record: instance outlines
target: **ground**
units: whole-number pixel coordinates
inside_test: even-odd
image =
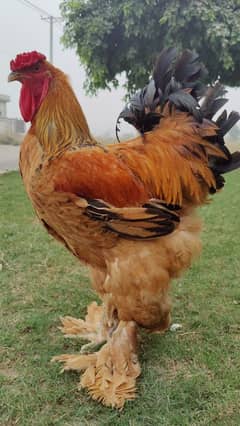
[[[214,197],[214,202],[202,209],[201,214],[205,221],[203,255],[183,278],[172,285],[173,321],[184,325],[181,330],[167,333],[163,336],[142,334],[140,343],[142,374],[138,381],[138,399],[127,404],[122,412],[106,408],[91,400],[84,391],[77,391],[78,374],[59,374],[59,365],[50,363],[51,357],[64,352],[77,352],[83,342],[64,339],[59,330],[59,315],[84,316],[88,302],[98,299],[89,286],[88,272],[66,250],[49,237],[39,224],[25,195],[19,175],[14,172],[0,176],[0,292],[0,426],[43,426],[176,426],[214,425],[236,426],[240,424],[240,365],[239,361],[240,343],[240,327],[239,323],[240,305],[239,275],[240,265],[240,172],[235,172],[228,176],[226,190]]]

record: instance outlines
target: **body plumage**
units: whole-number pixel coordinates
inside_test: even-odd
[[[64,355],[55,358],[64,363],[64,369],[86,370],[81,379],[82,386],[87,388],[92,396],[105,404],[121,408],[126,400],[134,398],[136,377],[140,374],[136,345],[137,325],[153,331],[165,331],[170,325],[170,302],[168,294],[170,281],[188,268],[201,249],[200,235],[201,223],[196,214],[196,208],[208,201],[209,194],[221,189],[224,183],[222,174],[240,166],[240,153],[231,155],[225,146],[223,136],[239,118],[237,112],[230,116],[222,115],[216,124],[211,118],[223,103],[218,96],[222,89],[214,87],[207,95],[198,81],[203,69],[196,56],[187,51],[177,60],[173,50],[167,50],[162,53],[153,73],[153,78],[143,91],[139,92],[119,116],[135,126],[142,134],[138,138],[118,144],[103,146],[91,136],[85,117],[65,75],[36,52],[20,55],[12,63],[12,73],[9,80],[19,80],[23,85],[20,104],[25,121],[31,121],[31,127],[22,144],[20,158],[20,169],[27,192],[39,219],[50,234],[64,245],[75,256],[89,266],[93,286],[103,302],[102,306],[90,305],[85,321],[67,317],[63,319],[63,332],[67,335],[80,335],[97,344],[106,342],[99,351],[92,354]],[[205,99],[201,110],[197,101],[204,95]]]

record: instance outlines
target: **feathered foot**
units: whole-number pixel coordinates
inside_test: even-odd
[[[126,400],[133,400],[136,396],[136,379],[140,374],[141,371],[136,352],[137,348],[137,335],[136,324],[133,322],[128,322],[120,321],[119,325],[107,342],[97,353],[86,355],[68,355],[66,354],[54,357],[53,361],[64,362],[63,371],[70,370],[85,371],[81,378],[79,388],[86,388],[93,399],[99,401],[105,405],[122,409]]]
[[[87,314],[85,320],[74,318],[70,316],[62,317],[61,319],[62,327],[58,328],[64,333],[65,337],[75,338],[82,338],[88,340],[93,343],[97,344],[107,340],[108,330],[104,323],[103,319],[104,315],[103,310],[103,306],[99,306],[96,302],[92,302],[88,307]]]

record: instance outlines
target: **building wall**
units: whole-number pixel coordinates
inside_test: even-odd
[[[6,95],[0,94],[0,117],[7,117],[7,104],[10,100],[10,97]]]
[[[0,94],[0,139],[4,141],[4,138],[8,139],[8,138],[16,140],[22,140],[23,136],[26,131],[26,127],[24,121],[20,119],[8,118],[7,115],[7,104],[10,100],[10,97],[6,95]]]
[[[0,135],[2,138],[4,137],[16,139],[18,140],[23,138],[24,132],[25,134],[26,129],[24,121],[19,119],[3,118],[2,119],[0,115]]]
[[[0,117],[6,117],[7,111],[6,107],[6,103],[2,102],[0,102]]]

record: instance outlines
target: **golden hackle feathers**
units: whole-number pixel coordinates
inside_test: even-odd
[[[96,144],[90,133],[88,125],[80,105],[68,81],[67,77],[63,72],[46,62],[46,66],[53,77],[51,83],[48,93],[41,105],[38,112],[33,121],[30,132],[37,135],[45,154],[49,156],[54,156],[73,145],[76,146],[87,143],[89,145]]]

